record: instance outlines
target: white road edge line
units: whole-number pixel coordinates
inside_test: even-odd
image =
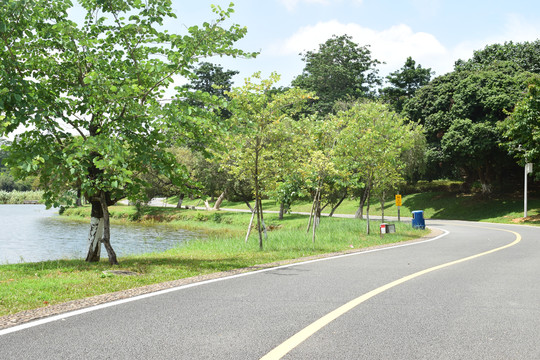
[[[444,232],[442,234],[430,239],[387,247],[334,256],[326,258],[312,260],[274,267],[225,277],[216,279],[207,280],[195,283],[180,286],[141,295],[133,297],[93,306],[61,314],[55,315],[8,328],[0,330],[0,336],[9,334],[15,332],[64,319],[90,312],[131,302],[143,299],[189,288],[237,278],[290,267],[352,256],[356,256],[380,251],[384,251],[393,249],[421,244],[437,240],[451,233],[446,230],[433,227]]]

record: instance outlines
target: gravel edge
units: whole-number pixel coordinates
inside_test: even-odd
[[[285,265],[353,253],[363,252],[380,248],[390,247],[402,244],[411,243],[427,240],[443,234],[442,230],[430,228],[431,232],[429,235],[416,239],[403,242],[382,245],[333,253],[322,254],[290,260],[286,260],[243,268],[186,278],[134,288],[117,292],[104,294],[40,308],[28,310],[0,317],[0,330],[23,324],[28,322],[81,309],[106,303],[172,288],[204,281],[216,279]]]

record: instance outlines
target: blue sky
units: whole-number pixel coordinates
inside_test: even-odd
[[[439,76],[451,70],[456,59],[468,59],[474,51],[494,43],[533,41],[540,38],[540,0],[467,0],[262,0],[233,0],[236,9],[230,21],[247,27],[248,35],[238,44],[243,50],[262,52],[256,59],[218,59],[214,60],[228,69],[241,71],[235,79],[237,85],[241,85],[242,79],[259,70],[267,77],[273,70],[282,75],[281,85],[289,85],[291,80],[301,72],[304,66],[299,53],[315,49],[334,34],[349,34],[358,45],[370,45],[373,57],[387,64],[379,67],[380,75],[385,75],[402,67],[407,57],[411,56],[424,67],[429,67]],[[178,19],[165,24],[172,31],[181,31],[186,26],[196,25],[214,18],[211,8],[211,3],[227,8],[231,0],[194,0],[188,1],[172,0]]]

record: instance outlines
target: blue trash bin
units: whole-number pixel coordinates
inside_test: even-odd
[[[412,227],[415,229],[425,229],[425,222],[422,210],[418,210],[416,211],[412,211],[413,218],[412,219]]]

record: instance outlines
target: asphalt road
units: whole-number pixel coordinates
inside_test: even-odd
[[[449,231],[446,235],[431,241],[273,269],[196,285],[74,314],[67,314],[36,326],[0,330],[0,359],[259,359],[269,354],[266,358],[301,359],[540,359],[540,228],[443,221],[427,221],[428,225]],[[292,337],[287,346],[278,347]],[[332,316],[332,321],[325,320],[324,316]]]

